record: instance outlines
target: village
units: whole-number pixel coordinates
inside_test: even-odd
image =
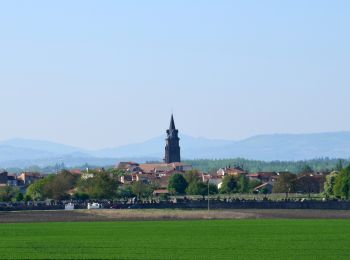
[[[206,172],[196,169],[190,164],[181,161],[180,142],[173,115],[171,115],[170,126],[166,131],[167,135],[163,162],[140,163],[131,161],[125,162],[118,162],[114,167],[102,168],[77,168],[63,169],[59,172],[51,174],[45,174],[38,172],[22,172],[18,174],[10,174],[6,171],[0,171],[0,199],[5,206],[10,206],[14,203],[19,206],[30,206],[41,205],[52,206],[63,205],[69,202],[70,206],[84,207],[89,203],[100,203],[107,207],[128,207],[128,205],[166,202],[177,203],[181,201],[215,200],[219,201],[303,201],[307,200],[332,201],[349,198],[349,193],[341,193],[344,189],[337,187],[341,185],[346,185],[346,181],[336,184],[336,176],[341,176],[340,172],[349,169],[335,169],[331,171],[319,172],[312,170],[307,164],[298,174],[286,171],[265,171],[249,172],[240,165],[229,165]]]
[[[101,168],[88,170],[74,169],[67,170],[71,175],[84,180],[93,179],[95,177],[104,173],[108,173],[117,181],[118,189],[125,187],[130,187],[134,184],[140,182],[149,187],[153,187],[152,192],[152,196],[156,197],[160,196],[181,195],[203,195],[207,194],[207,189],[200,191],[189,191],[188,189],[182,194],[174,190],[169,189],[169,182],[174,175],[180,175],[185,176],[190,175],[205,186],[215,187],[210,191],[211,195],[219,194],[223,195],[238,194],[242,197],[246,194],[261,194],[266,195],[274,193],[283,194],[287,193],[310,194],[319,194],[324,192],[326,177],[331,173],[308,172],[297,175],[289,172],[259,172],[249,173],[240,167],[237,166],[233,167],[230,166],[218,169],[216,172],[209,173],[203,172],[193,169],[191,165],[178,162],[170,163],[147,163],[141,164],[134,162],[121,162],[112,169],[107,169]],[[27,188],[39,181],[49,177],[49,175],[36,172],[23,172],[17,175],[8,173],[4,171],[0,173],[0,187],[8,187],[17,188],[23,195],[28,194]],[[75,189],[68,191],[73,198]],[[241,180],[244,180],[246,187],[242,187]],[[231,190],[229,190],[230,185],[227,181],[232,182],[231,186]],[[150,197],[149,192],[147,197]],[[112,174],[113,172],[118,174]]]

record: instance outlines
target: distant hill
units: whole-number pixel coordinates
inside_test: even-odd
[[[335,132],[333,133],[299,134],[276,134],[256,136],[239,141],[219,140],[215,140],[203,138],[196,138],[185,135],[180,136],[181,153],[183,158],[192,159],[199,159],[204,158],[208,159],[231,158],[241,157],[243,158],[269,161],[274,160],[302,160],[325,157],[336,158],[350,158],[350,132]],[[95,156],[114,157],[133,157],[146,156],[162,158],[164,151],[164,137],[160,136],[145,142],[101,150],[93,153]]]
[[[350,132],[337,132],[335,133],[300,134],[284,134],[262,135],[249,138],[224,147],[216,155],[220,158],[227,158],[240,157],[249,159],[268,160],[266,161],[279,160],[302,160],[326,157],[333,158],[350,158]]]
[[[159,136],[144,142],[121,146],[120,147],[104,149],[91,153],[98,157],[142,157],[146,156],[148,157],[163,158],[164,154],[165,144],[165,136]],[[197,137],[193,137],[186,135],[180,135],[180,139],[181,153],[183,158],[193,158],[200,150],[202,154],[205,151],[216,151],[216,150],[229,145],[233,143],[232,141],[220,140],[209,139]]]
[[[15,138],[16,139],[12,139],[0,142],[0,146],[6,146],[16,148],[23,148],[37,150],[43,151],[47,152],[51,154],[65,154],[79,152],[84,152],[84,150],[83,149],[67,145],[57,143],[49,141],[37,140],[31,140],[27,139]]]
[[[350,132],[335,132],[333,133],[301,134],[276,134],[256,136],[239,141],[221,140],[217,140],[193,137],[186,135],[180,135],[181,154],[183,159],[214,159],[235,158],[239,157],[243,158],[269,161],[276,160],[302,160],[325,157],[336,158],[350,158]],[[26,167],[32,165],[46,166],[64,162],[67,166],[73,166],[85,164],[85,163],[97,165],[110,165],[122,160],[133,160],[143,162],[149,160],[161,160],[164,154],[165,136],[159,136],[144,142],[116,147],[103,149],[95,151],[89,151],[80,148],[47,141],[20,139],[16,139],[0,142],[0,167]]]

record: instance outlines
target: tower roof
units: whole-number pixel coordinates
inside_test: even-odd
[[[176,129],[175,126],[173,114],[172,113],[171,118],[169,130],[175,130]]]

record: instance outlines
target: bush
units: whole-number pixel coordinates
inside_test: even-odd
[[[186,189],[188,186],[188,184],[186,180],[182,174],[175,174],[173,175],[172,175],[169,181],[168,188],[168,190],[174,193],[179,194],[185,194]]]

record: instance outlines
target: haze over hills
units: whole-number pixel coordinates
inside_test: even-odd
[[[241,157],[248,159],[253,159],[270,161],[275,160],[302,160],[325,157],[336,158],[350,158],[350,132],[334,132],[332,133],[302,134],[277,134],[254,136],[240,141],[218,140],[180,135],[181,141],[181,153],[183,159],[208,159],[231,158]],[[117,148],[108,148],[95,151],[90,151],[80,148],[47,141],[20,139],[14,139],[0,142],[0,167],[26,167],[32,165],[45,166],[63,162],[68,166],[75,166],[87,163],[95,165],[111,165],[122,160],[134,160],[142,162],[149,160],[161,160],[164,155],[165,136],[159,136],[144,142],[116,147]]]

